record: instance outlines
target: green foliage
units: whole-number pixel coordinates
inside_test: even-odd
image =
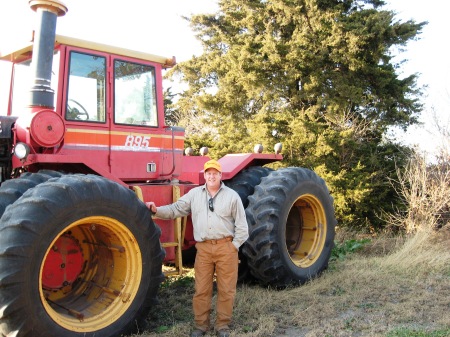
[[[446,337],[450,336],[450,328],[448,329],[442,329],[431,331],[421,329],[399,328],[398,328],[393,330],[386,335],[386,337]]]
[[[164,288],[177,287],[190,287],[194,285],[194,277],[189,275],[180,275],[182,276],[172,277],[167,277],[163,283],[162,282],[160,286],[163,290]]]
[[[346,240],[345,242],[341,243],[335,243],[330,259],[330,262],[339,260],[343,260],[348,254],[354,253],[362,248],[365,244],[370,243],[371,239],[362,239],[360,240],[352,239],[350,240]]]
[[[400,79],[395,71],[397,64],[392,64],[391,49],[404,45],[419,34],[425,23],[395,21],[393,12],[382,10],[383,1],[374,0],[362,1],[309,0],[303,1],[221,0],[219,12],[207,15],[196,15],[190,18],[191,25],[203,45],[204,53],[176,66],[170,74],[186,81],[189,88],[178,98],[177,109],[186,128],[195,118],[182,119],[183,113],[190,117],[194,111],[201,125],[188,134],[188,139],[207,140],[211,143],[211,156],[218,157],[233,152],[251,151],[255,143],[261,143],[265,149],[272,149],[277,142],[283,142],[284,165],[311,168],[324,177],[334,197],[339,223],[354,227],[381,227],[380,213],[391,211],[399,206],[393,188],[388,182],[395,172],[395,164],[401,166],[407,156],[407,150],[385,136],[391,127],[405,128],[417,122],[417,114],[421,108],[415,75]]]
[[[164,326],[164,325],[162,326],[158,326],[155,330],[156,332],[160,334],[168,331],[171,329],[169,326]]]
[[[176,108],[173,101],[176,95],[172,92],[172,88],[170,87],[166,89],[165,89],[163,93],[164,97],[164,103],[165,119],[165,123],[168,125],[176,125],[177,121]]]

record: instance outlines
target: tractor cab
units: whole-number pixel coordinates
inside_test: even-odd
[[[28,104],[30,93],[23,89],[30,86],[32,76],[32,43],[16,51],[0,55],[0,59],[12,62],[11,85],[7,115],[17,119],[15,126],[16,132],[15,149],[21,152],[12,157],[14,169],[25,165],[31,171],[47,168],[99,174],[119,182],[165,180],[180,174],[184,143],[184,129],[165,126],[162,85],[162,70],[176,64],[174,59],[56,35],[51,72],[51,90],[54,90],[53,101],[39,104]],[[37,92],[31,92],[31,96],[41,94]]]

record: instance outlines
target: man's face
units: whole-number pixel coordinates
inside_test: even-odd
[[[216,188],[220,187],[221,176],[221,172],[220,172],[213,168],[206,169],[208,170],[204,172],[204,177],[206,181],[207,186],[212,188]]]

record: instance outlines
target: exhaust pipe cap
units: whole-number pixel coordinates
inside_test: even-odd
[[[39,9],[49,11],[57,15],[57,16],[61,16],[65,15],[68,10],[67,6],[62,2],[58,0],[30,0],[29,5],[32,10],[36,11]]]

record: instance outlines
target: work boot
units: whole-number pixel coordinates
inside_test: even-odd
[[[227,329],[221,329],[219,330],[218,330],[216,334],[217,336],[218,337],[229,337],[230,335],[230,331]]]
[[[191,334],[190,337],[200,337],[204,335],[205,333],[205,331],[198,329],[194,329]]]

